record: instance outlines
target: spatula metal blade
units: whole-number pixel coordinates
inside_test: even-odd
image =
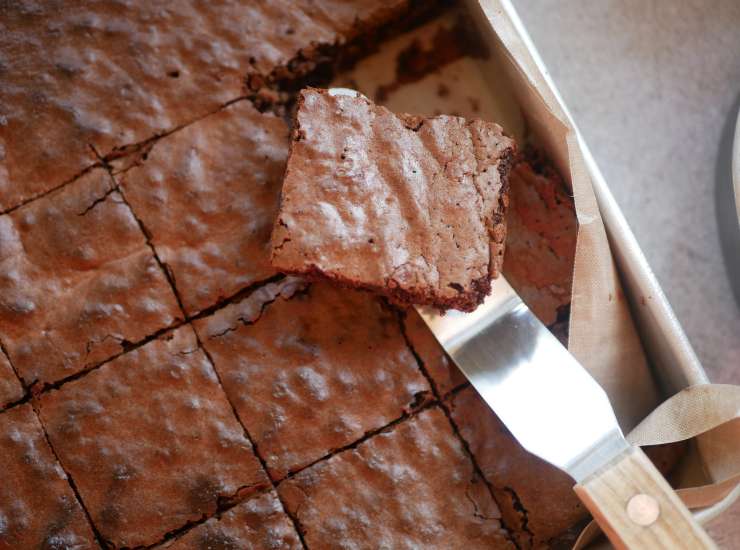
[[[425,308],[417,309],[440,343],[483,398],[527,450],[567,472],[578,482],[628,448],[606,393],[583,367],[534,315],[504,278],[494,280],[492,294],[472,313],[449,311],[441,316],[436,310]]]

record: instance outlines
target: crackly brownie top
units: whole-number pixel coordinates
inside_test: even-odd
[[[267,285],[239,303],[231,305],[195,324],[203,344],[210,353],[226,390],[274,478],[279,479],[290,471],[304,466],[394,420],[429,395],[430,390],[403,338],[396,315],[370,293],[332,287],[325,283],[316,283],[301,291],[295,291],[296,281],[288,279],[280,283]]]
[[[0,24],[0,128],[0,149],[4,154],[0,172],[0,212],[64,182],[97,160],[89,145],[106,155],[116,147],[148,139],[157,133],[190,121],[243,94],[244,77],[248,73],[267,74],[297,58],[310,60],[320,44],[339,45],[362,31],[365,26],[376,27],[406,9],[409,0],[379,3],[366,0],[272,0],[268,2],[216,2],[152,0],[131,5],[117,1],[50,0],[39,2],[3,2]]]
[[[212,518],[188,532],[183,536],[162,547],[168,550],[236,550],[240,548],[268,549],[273,550],[300,550],[301,546],[299,538],[291,521],[284,511],[274,491],[270,490],[253,496],[224,513],[219,518]]]
[[[188,313],[193,314],[232,295],[245,286],[267,278],[275,273],[269,262],[269,245],[288,149],[288,128],[283,120],[270,114],[260,114],[246,101],[241,101],[156,142],[139,166],[135,166],[119,176],[124,193],[135,214],[145,224],[159,257],[172,271],[176,287]]]
[[[62,469],[45,440],[41,425],[30,405],[23,405],[0,414],[0,470],[2,474],[0,485],[0,548],[88,549],[97,548],[92,531]]]
[[[161,269],[155,260],[134,217],[104,170],[95,169],[61,189],[0,217],[0,338],[6,347],[11,361],[27,384],[57,381],[121,352],[127,342],[137,342],[174,322],[180,314],[175,297]]]
[[[308,546],[318,548],[459,548],[514,549],[501,527],[498,509],[484,481],[475,473],[473,465],[442,411],[436,407],[395,425],[392,430],[378,434],[354,448],[340,453],[303,471],[280,485],[278,489],[288,510],[296,519]]]
[[[516,500],[509,500],[505,503],[499,499],[503,514],[509,525],[527,529],[534,537],[530,542],[536,547],[545,547],[550,539],[562,533],[578,521],[586,517],[587,513],[571,488],[575,483],[567,474],[526,451],[510,433],[489,407],[472,388],[467,388],[450,398],[451,414],[488,482],[498,488],[509,487],[508,496],[515,495]],[[526,538],[523,531],[520,536]]]
[[[43,394],[39,401],[41,418],[62,464],[72,476],[95,525],[103,537],[118,547],[154,544],[167,533],[216,510],[218,499],[265,486],[268,481],[218,382],[217,377],[190,327],[183,327],[122,356],[79,379],[63,385],[60,389]]]
[[[370,288],[403,303],[431,304],[441,308],[474,309],[490,290],[490,277],[497,275],[501,266],[505,234],[506,176],[514,145],[497,124],[448,116],[427,118],[395,114],[362,97],[330,95],[326,90],[308,89],[301,92],[277,222],[273,234],[273,265],[285,271],[325,276],[349,285]]]

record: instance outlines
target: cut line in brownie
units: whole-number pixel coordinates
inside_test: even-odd
[[[116,547],[134,547],[158,543],[165,534],[214,513],[221,498],[230,498],[269,486],[269,482],[222,389],[210,363],[198,344],[191,327],[185,326],[125,354],[80,378],[41,395],[38,400],[40,416],[60,460],[70,474],[101,536]]]
[[[296,520],[308,546],[315,548],[456,548],[515,549],[501,526],[499,511],[484,481],[476,473],[473,465],[442,411],[436,406],[399,423],[352,448],[335,455],[304,470],[279,485],[278,490],[288,511]]]
[[[24,394],[24,390],[4,352],[0,348],[0,410],[10,403],[20,400]]]
[[[27,385],[52,383],[68,377],[97,364],[123,351],[128,344],[138,342],[179,320],[182,316],[174,295],[133,215],[103,169],[95,169],[61,189],[0,217],[0,337],[12,363]]]
[[[93,532],[62,468],[49,447],[38,419],[30,405],[25,404],[0,414],[0,468],[2,475],[0,486],[0,548],[9,549],[41,548],[50,549],[73,549],[85,550],[98,548]]]
[[[294,279],[288,279],[261,288],[239,303],[232,304],[194,323],[203,344],[212,357],[226,392],[265,462],[272,478],[277,480],[363,437],[366,433],[383,427],[429,399],[431,392],[403,338],[395,312],[388,310],[377,297],[365,292],[335,288],[325,283],[316,283],[302,290]]]
[[[253,283],[268,279],[276,273],[269,262],[271,229],[274,221],[289,142],[287,124],[272,114],[261,114],[246,101],[240,101],[181,130],[157,141],[138,165],[117,176],[126,199],[151,236],[150,240],[162,261],[171,271],[179,295],[188,314],[194,315]]]
[[[520,526],[519,541],[523,546],[546,547],[549,541],[589,515],[571,488],[575,483],[567,474],[526,451],[516,440],[486,403],[482,400],[471,386],[450,397],[447,401],[453,421],[457,424],[461,437],[466,441],[486,480],[493,486],[504,519],[509,526]]]
[[[290,519],[284,512],[281,504],[273,490],[269,490],[250,497],[245,501],[192,529],[182,536],[160,547],[169,550],[235,550],[241,548],[280,550],[298,550],[302,548],[298,535]]]
[[[285,272],[330,279],[345,285],[373,290],[400,304],[418,304],[472,311],[490,291],[490,279],[500,274],[506,233],[505,213],[508,200],[507,175],[516,146],[497,124],[451,116],[423,117],[393,113],[361,96],[333,95],[326,90],[305,89],[299,98],[278,216],[273,232],[273,266]]]

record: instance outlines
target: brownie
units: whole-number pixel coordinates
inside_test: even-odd
[[[106,171],[97,168],[64,188],[0,217],[0,337],[18,373],[28,385],[60,380],[120,353],[128,343],[137,342],[176,321],[181,314],[174,295],[154,257],[132,213],[115,190]]]
[[[316,548],[497,548],[514,549],[499,521],[499,512],[484,481],[478,477],[470,460],[441,410],[435,407],[400,423],[351,449],[338,454],[307,469],[281,484],[278,489],[289,512],[296,518],[308,546]]]
[[[337,289],[326,283],[318,283],[297,291],[295,280],[288,280],[262,287],[243,301],[231,305],[194,324],[204,345],[212,357],[225,389],[264,460],[273,479],[282,479],[287,473],[299,469],[393,421],[426,399],[431,392],[403,338],[397,317],[373,295],[358,291]]]
[[[541,547],[579,521],[587,517],[587,512],[572,490],[575,483],[567,474],[526,451],[516,440],[473,388],[467,388],[448,399],[451,415],[487,480],[493,487],[505,521],[509,525],[518,527],[521,547]]]
[[[136,143],[200,117],[243,94],[246,74],[259,81],[271,80],[267,75],[282,75],[282,79],[313,71],[329,45],[336,52],[359,34],[367,34],[424,3],[405,0],[379,3],[366,0],[315,0],[255,2],[202,2],[187,0],[175,3],[157,0],[130,5],[112,0],[91,3],[80,0],[5,3],[0,28],[0,65],[3,75],[0,85],[0,145],[4,153],[5,170],[0,170],[0,212],[66,182],[97,160],[91,146],[104,156],[124,145]]]
[[[0,468],[2,475],[0,486],[0,548],[9,549],[41,548],[46,549],[90,549],[98,547],[85,515],[68,482],[66,475],[55,458],[45,439],[41,426],[31,406],[26,404],[0,414]]]
[[[168,532],[215,512],[219,500],[261,488],[269,483],[222,390],[211,365],[198,345],[192,329],[186,325],[106,364],[82,378],[42,395],[39,400],[41,418],[62,464],[73,478],[95,525],[103,538],[118,547],[132,547],[156,543]]]
[[[393,113],[361,96],[331,95],[325,90],[305,89],[299,98],[279,214],[273,233],[273,265],[286,272],[325,277],[350,286],[366,288],[385,295],[402,304],[423,304],[472,311],[490,291],[490,278],[498,275],[503,258],[508,167],[516,145],[497,124],[451,116],[423,117]]]
[[[272,115],[260,114],[247,101],[241,101],[156,142],[142,162],[119,176],[124,195],[136,215],[144,223],[159,257],[171,270],[176,287],[187,312],[192,315],[253,283],[266,279],[275,274],[269,262],[269,245],[288,149],[288,129],[284,121]]]
[[[530,148],[510,171],[510,205],[508,217],[507,260],[503,271],[507,279],[542,322],[551,327],[559,321],[567,323],[572,291],[573,273],[578,228],[573,198],[558,173],[542,154]]]
[[[21,399],[24,393],[23,389],[5,354],[0,349],[0,410],[10,403]]]
[[[212,518],[189,531],[183,536],[160,547],[169,550],[233,550],[244,548],[279,550],[297,550],[302,548],[299,538],[291,521],[284,512],[276,494],[271,490],[253,496],[219,516]]]

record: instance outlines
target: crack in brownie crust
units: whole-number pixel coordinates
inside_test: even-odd
[[[215,518],[210,519],[203,524],[196,527],[184,535],[160,547],[169,550],[192,550],[217,549],[260,548],[276,550],[297,550],[301,548],[300,541],[288,516],[283,512],[282,507],[274,491],[270,490],[264,493],[251,497]]]
[[[278,217],[273,233],[273,264],[280,270],[312,276],[323,276],[347,285],[372,289],[402,304],[414,303],[472,311],[490,290],[490,278],[498,275],[501,266],[505,233],[506,171],[515,146],[497,124],[446,116],[427,118],[397,115],[360,97],[331,96],[325,90],[309,89],[301,91]]]
[[[226,399],[209,362],[201,350],[190,327],[183,327],[113,361],[84,377],[39,397],[39,410],[51,441],[64,466],[74,478],[81,496],[102,536],[117,546],[135,546],[155,543],[167,532],[215,511],[219,499],[270,485]]]
[[[288,299],[278,297],[285,285],[295,285],[288,280],[258,291],[240,303],[228,306],[211,317],[194,322],[203,343],[213,359],[227,393],[264,459],[273,479],[278,479],[363,436],[366,432],[383,426],[400,416],[430,391],[403,339],[394,314],[384,308],[377,298],[367,293],[333,288],[329,285],[318,283]]]
[[[527,512],[527,530],[536,535],[531,542],[535,547],[545,544],[552,538],[560,534],[573,524],[587,517],[587,512],[572,490],[574,482],[568,475],[524,450],[490,409],[472,388],[467,388],[448,399],[448,406],[462,436],[466,440],[484,475],[498,493],[497,499],[502,506],[503,515],[509,525],[521,525],[522,519],[510,494],[505,494],[508,487],[517,496],[521,505]],[[521,543],[526,543],[527,536],[523,533]],[[508,500],[509,506],[502,505]]]
[[[151,235],[151,241],[163,263],[171,269],[178,292],[188,315],[192,315],[256,281],[267,279],[276,273],[269,263],[270,233],[275,217],[288,146],[288,129],[283,121],[272,115],[258,113],[247,101],[241,101],[156,142],[141,165],[132,168],[118,177],[126,199]]]
[[[68,484],[66,476],[48,446],[37,418],[30,405],[25,404],[0,415],[0,468],[3,472],[0,487],[0,548],[74,548],[79,550],[96,548],[95,538],[81,508]]]
[[[138,341],[177,320],[180,314],[177,304],[130,211],[117,193],[112,191],[108,173],[98,168],[67,187],[0,218],[0,273],[0,335],[14,365],[27,384],[52,382],[74,374],[119,353],[127,343]]]
[[[460,548],[490,548],[513,549],[500,526],[498,510],[483,480],[477,477],[467,455],[452,431],[445,415],[436,407],[418,414],[360,444],[357,448],[338,454],[307,469],[280,484],[278,489],[289,510],[298,520],[308,546],[318,548],[370,548],[387,547]]]

